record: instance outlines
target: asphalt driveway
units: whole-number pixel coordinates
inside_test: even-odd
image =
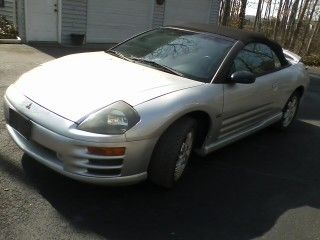
[[[76,182],[61,176],[42,166],[22,153],[9,137],[5,129],[2,107],[0,112],[0,239],[164,239],[300,239],[320,239],[320,82],[320,78],[313,74],[310,88],[306,93],[298,119],[289,131],[281,133],[269,128],[218,151],[204,158],[193,157],[191,167],[180,185],[172,191],[163,191],[146,182],[132,187],[115,188],[99,187]],[[20,74],[42,63],[69,53],[100,49],[71,48],[67,49],[44,46],[35,48],[23,45],[0,45],[0,95],[3,95],[7,86],[16,80]],[[3,101],[0,97],[0,107]]]

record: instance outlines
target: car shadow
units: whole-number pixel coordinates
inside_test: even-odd
[[[52,206],[76,227],[96,233],[108,239],[250,239],[260,236],[271,229],[279,217],[290,209],[305,206],[319,207],[320,165],[320,149],[315,147],[320,140],[320,127],[301,121],[297,121],[290,130],[284,133],[280,133],[269,128],[222,149],[204,158],[193,156],[190,168],[182,182],[173,190],[167,191],[157,188],[147,182],[135,186],[116,188],[88,185],[68,179],[47,169],[25,154],[22,159],[22,164],[29,181]]]

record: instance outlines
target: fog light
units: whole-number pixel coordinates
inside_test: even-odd
[[[125,153],[125,147],[87,147],[88,151],[90,154],[106,156],[123,156]]]

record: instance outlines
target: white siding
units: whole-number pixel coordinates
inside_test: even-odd
[[[61,32],[62,43],[66,44],[70,44],[70,34],[73,33],[85,34],[88,35],[87,22],[87,2],[92,0],[62,0],[62,7]],[[164,4],[158,5],[155,0],[151,0],[154,1],[153,14],[151,20],[150,26],[154,27],[158,27],[164,25],[165,20],[166,8],[167,2],[173,0],[166,0]],[[201,13],[192,13],[198,15],[208,15],[208,23],[213,24],[217,24],[218,20],[220,0],[208,0],[211,1],[209,16],[207,10],[204,14],[200,8]],[[118,0],[121,8],[125,10],[128,6],[124,0]],[[186,2],[190,2],[190,0],[175,0],[182,6],[186,4]],[[197,11],[198,0],[194,0],[193,8],[193,12]],[[171,9],[173,13],[177,11],[177,9]],[[119,14],[119,19],[121,18],[121,14]],[[121,19],[117,20],[121,23]],[[88,25],[88,27],[94,27],[89,25]],[[188,14],[186,11],[184,14]],[[93,29],[88,30],[92,31]]]
[[[101,0],[88,0],[87,32],[87,41],[91,43],[103,43],[110,42],[110,43],[122,41],[136,34],[151,28],[152,24],[154,7],[153,1],[147,0],[107,0],[109,1]]]
[[[70,34],[74,33],[79,34],[85,34],[86,32],[87,18],[87,0],[62,0],[62,8],[61,31],[61,42],[64,44],[69,44],[71,40],[70,39]]]
[[[165,25],[169,25],[189,23],[209,23],[209,19],[211,11],[212,1],[213,0],[166,0],[166,5],[164,23]]]
[[[212,0],[211,9],[210,11],[209,24],[218,24],[219,15],[220,1],[221,0]]]
[[[155,4],[154,10],[153,27],[156,27],[168,24],[172,24],[182,22],[203,22],[211,24],[217,24],[218,22],[220,2],[222,0],[207,0],[207,8],[201,7],[198,5],[205,2],[202,0],[166,0],[165,4],[161,5]],[[202,16],[207,19],[198,21],[200,18],[196,16]],[[167,13],[171,20],[165,19]]]
[[[156,3],[155,2],[154,7],[153,24],[151,25],[155,28],[156,27],[163,26],[164,20],[165,8],[165,4],[160,5]]]

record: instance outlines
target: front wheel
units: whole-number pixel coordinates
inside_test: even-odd
[[[283,110],[283,113],[282,118],[276,125],[277,128],[281,130],[284,130],[288,128],[293,122],[297,114],[299,106],[300,100],[300,95],[298,92],[294,92],[290,97],[285,106]]]
[[[149,167],[148,175],[151,182],[162,187],[168,188],[172,188],[176,183],[183,175],[187,166],[192,150],[195,138],[196,130],[196,121],[191,118],[183,118],[178,121],[171,126],[169,128],[160,138],[154,150],[152,158]]]

